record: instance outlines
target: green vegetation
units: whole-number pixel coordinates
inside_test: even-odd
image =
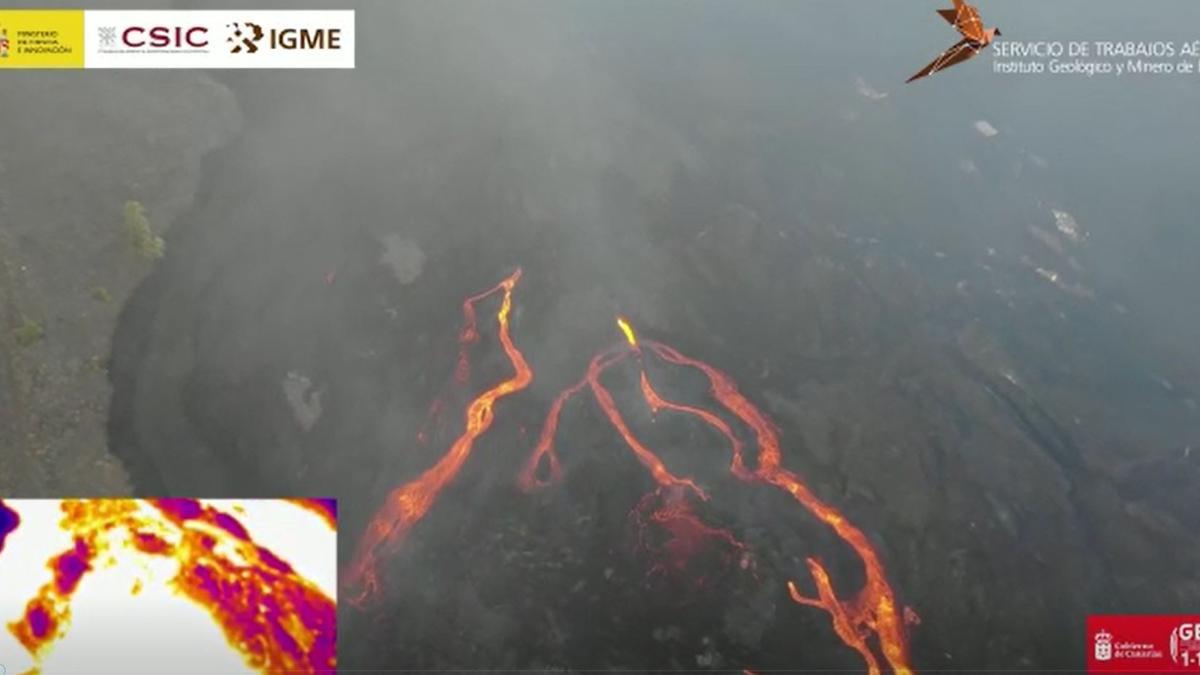
[[[112,298],[110,292],[104,287],[99,286],[91,288],[91,297],[98,302],[107,303],[111,302]]]
[[[21,325],[13,331],[14,338],[17,344],[22,347],[28,347],[40,341],[44,335],[44,329],[40,323],[28,317],[23,317]]]
[[[132,248],[140,257],[151,260],[161,258],[164,254],[165,243],[162,238],[154,234],[147,219],[143,205],[139,201],[130,200],[125,203],[124,212],[124,225],[127,237]]]

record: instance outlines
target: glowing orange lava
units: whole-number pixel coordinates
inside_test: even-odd
[[[518,485],[526,492],[538,487],[544,487],[561,477],[560,465],[554,446],[554,440],[563,406],[589,383],[592,375],[601,373],[613,365],[623,360],[629,355],[630,351],[613,349],[597,354],[590,362],[586,373],[582,379],[559,394],[552,403],[542,428],[538,442],[518,476]],[[544,461],[549,471],[549,477],[544,480],[537,478],[538,469]]]
[[[747,547],[728,530],[710,526],[704,523],[687,500],[687,495],[677,488],[660,488],[643,497],[630,514],[638,530],[639,548],[649,553],[655,560],[648,573],[648,577],[673,573],[677,576],[686,578],[698,586],[704,586],[707,580],[703,574],[691,575],[690,570],[714,558],[727,565],[737,560],[744,571],[752,564]],[[660,543],[652,542],[651,527],[666,538]]]
[[[740,393],[730,377],[707,364],[684,356],[672,348],[658,343],[650,343],[651,350],[669,363],[696,368],[705,374],[709,381],[711,395],[753,431],[759,451],[757,469],[752,473],[755,479],[785,490],[814,516],[829,527],[857,553],[864,567],[866,583],[854,599],[840,600],[834,592],[828,574],[818,560],[809,557],[807,563],[817,588],[817,598],[806,598],[797,591],[794,583],[789,582],[789,593],[795,601],[825,609],[832,617],[835,630],[843,642],[860,653],[872,674],[879,673],[878,663],[867,642],[868,633],[874,633],[885,660],[895,673],[904,674],[913,672],[908,662],[907,636],[903,612],[899,610],[892,590],[887,581],[882,563],[866,536],[835,509],[817,498],[797,475],[781,467],[781,453],[776,429],[762,413]],[[705,417],[701,417],[729,439],[735,448],[735,467],[742,465],[734,436]]]
[[[625,337],[628,344],[636,350],[638,347],[637,340],[630,324],[624,317],[617,317],[617,323],[619,328]]]
[[[871,675],[879,673],[879,662],[868,641],[873,633],[884,659],[895,674],[912,673],[908,660],[906,623],[917,615],[909,608],[899,611],[894,594],[886,580],[883,565],[867,537],[836,510],[816,497],[797,475],[782,467],[777,430],[764,414],[739,392],[731,377],[699,360],[688,358],[666,344],[645,342],[653,353],[668,363],[698,369],[708,378],[710,395],[752,431],[758,448],[757,469],[747,470],[743,456],[744,446],[730,425],[717,415],[701,408],[667,401],[654,390],[644,370],[640,374],[640,387],[647,405],[656,413],[664,409],[689,414],[702,420],[728,440],[732,453],[730,471],[740,479],[768,484],[784,490],[853,549],[864,566],[866,583],[854,598],[844,600],[837,598],[825,568],[813,557],[806,561],[818,591],[815,599],[801,595],[792,581],[788,584],[789,595],[798,603],[821,608],[830,614],[835,632],[846,645],[861,654]],[[622,420],[609,393],[599,382],[600,371],[618,361],[620,357],[601,360],[599,356],[591,361],[585,381],[590,385],[598,404],[635,454],[661,486],[687,486],[704,499],[707,494],[689,479],[671,475],[659,459],[634,437]],[[525,490],[546,484],[532,479],[533,469],[548,456],[554,478],[561,473],[552,440],[563,401],[581,388],[581,383],[561,394],[552,407],[542,436],[518,482]],[[618,326],[633,351],[642,348],[625,318],[618,318]]]
[[[474,304],[500,291],[504,295],[497,316],[499,341],[514,370],[513,376],[483,392],[468,405],[464,418],[464,430],[438,462],[415,479],[393,490],[369,523],[350,567],[348,586],[356,591],[350,601],[360,607],[370,600],[379,589],[377,568],[382,557],[402,541],[413,525],[424,517],[442,490],[457,474],[471,453],[475,440],[490,427],[494,418],[493,408],[496,401],[528,386],[534,376],[523,356],[513,344],[509,331],[509,315],[512,304],[512,291],[522,274],[519,268],[495,287],[466,299],[463,304],[464,324],[459,340],[461,348],[456,377],[465,382],[470,370],[465,353],[468,345],[478,339]]]
[[[635,437],[622,418],[610,393],[599,381],[599,372],[593,360],[593,364],[589,369],[588,381],[594,397],[605,414],[637,458],[647,469],[658,484],[667,487],[681,487],[689,489],[702,500],[708,500],[708,495],[690,479],[677,477],[670,472],[662,461]]]
[[[563,475],[555,441],[564,405],[586,387],[608,420],[658,486],[656,493],[666,504],[649,510],[648,520],[667,532],[663,549],[677,568],[695,555],[704,542],[716,540],[731,551],[742,553],[741,569],[751,566],[744,545],[729,532],[704,524],[686,500],[689,495],[706,502],[710,495],[692,479],[674,474],[659,457],[633,434],[601,379],[606,370],[634,355],[639,365],[641,394],[653,414],[666,410],[690,415],[704,422],[727,440],[731,448],[730,473],[742,481],[782,489],[856,552],[864,570],[865,585],[850,599],[838,598],[827,570],[815,557],[806,561],[816,589],[814,596],[804,596],[790,580],[787,585],[788,595],[797,603],[822,609],[830,615],[833,629],[844,644],[862,656],[870,675],[879,674],[881,661],[897,674],[910,674],[906,625],[919,622],[911,607],[900,608],[887,581],[883,564],[867,537],[834,508],[817,498],[796,474],[783,467],[777,430],[762,412],[743,396],[729,376],[662,343],[639,340],[628,320],[619,316],[616,323],[625,341],[592,357],[581,380],[561,392],[552,402],[536,444],[518,474],[518,486],[527,491],[547,486]],[[425,515],[439,492],[455,476],[467,458],[474,440],[490,426],[494,401],[528,386],[533,375],[509,336],[507,321],[513,287],[520,275],[519,270],[494,288],[463,301],[464,327],[459,337],[460,351],[455,376],[464,383],[469,373],[466,347],[477,339],[474,303],[500,290],[505,294],[497,317],[500,341],[516,372],[513,377],[483,392],[467,408],[465,430],[436,465],[416,479],[394,490],[369,524],[352,567],[351,579],[361,589],[355,600],[362,602],[379,588],[375,570],[381,556],[402,539],[416,521]],[[642,363],[643,347],[668,364],[696,369],[707,377],[709,395],[752,433],[757,453],[754,469],[747,468],[744,455],[746,447],[731,424],[711,410],[666,400],[653,388]]]

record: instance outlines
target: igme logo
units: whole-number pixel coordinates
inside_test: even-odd
[[[287,49],[312,50],[329,49],[333,50],[340,49],[340,29],[301,29],[288,28],[277,31],[273,29],[270,33],[270,43],[272,48]]]
[[[250,22],[234,22],[228,26],[232,32],[227,41],[232,44],[231,53],[256,53],[262,45],[272,50],[340,50],[342,37],[340,28],[298,28],[292,27],[264,29],[261,25]],[[265,36],[266,40],[265,45],[261,44]]]
[[[259,48],[257,43],[265,36],[262,26],[252,22],[234,22],[228,26],[232,32],[226,41],[232,44],[231,53],[256,53]]]

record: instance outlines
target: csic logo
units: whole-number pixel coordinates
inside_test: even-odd
[[[259,48],[257,43],[264,37],[264,32],[261,26],[252,22],[241,23],[235,22],[226,26],[232,31],[226,42],[232,44],[231,53],[256,53]]]
[[[1200,666],[1200,623],[1183,623],[1172,629],[1169,639],[1169,650],[1172,662],[1187,667]]]
[[[1102,628],[1094,637],[1094,656],[1097,661],[1109,661],[1112,657],[1112,634]]]
[[[170,26],[162,25],[148,26],[134,25],[124,28],[119,34],[119,41],[124,48],[132,50],[196,50],[208,46],[207,27],[198,25],[186,26]],[[101,45],[112,45],[117,39],[116,29],[108,26],[97,29]]]

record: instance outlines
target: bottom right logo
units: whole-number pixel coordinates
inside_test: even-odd
[[[1103,673],[1140,671],[1145,672],[1187,672],[1200,673],[1200,615],[1094,615],[1088,617],[1086,624],[1088,650],[1087,659],[1088,672]]]

